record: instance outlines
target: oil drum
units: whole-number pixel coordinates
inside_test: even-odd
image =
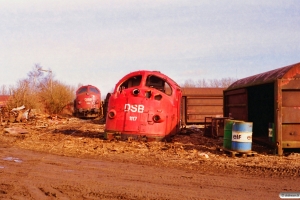
[[[234,121],[232,125],[232,136],[231,149],[240,152],[247,152],[252,150],[252,136],[253,124],[252,122]]]
[[[228,120],[230,119],[226,120],[225,121],[224,131],[223,142],[223,148],[230,150],[231,150],[232,136],[232,126],[234,122],[234,120]]]

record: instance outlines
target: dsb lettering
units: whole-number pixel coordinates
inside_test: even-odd
[[[139,104],[135,105],[125,104],[124,107],[124,112],[128,112],[129,111],[134,112],[143,113],[144,109],[144,105]]]

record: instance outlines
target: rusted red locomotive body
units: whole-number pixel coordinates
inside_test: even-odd
[[[101,94],[100,90],[96,87],[91,85],[87,85],[80,87],[76,92],[76,97],[74,101],[74,116],[81,118],[96,118],[100,116],[101,116],[102,111]]]
[[[105,139],[112,139],[117,137],[123,139],[143,139],[160,141],[166,139],[168,139],[179,131],[180,127],[180,108],[182,93],[180,87],[171,79],[165,75],[157,71],[147,71],[143,70],[130,73],[121,79],[116,85],[113,93],[109,95],[107,114],[106,118]]]

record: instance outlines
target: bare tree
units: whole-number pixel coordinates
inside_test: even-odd
[[[9,91],[6,85],[2,85],[0,89],[0,95],[9,95]]]
[[[19,81],[15,87],[10,88],[10,93],[11,97],[9,101],[9,107],[18,107],[23,105],[27,108],[34,109],[40,109],[50,114],[57,114],[62,111],[64,107],[74,101],[75,91],[74,87],[68,86],[60,82],[53,79],[52,70],[43,70],[39,64],[35,64],[32,70],[28,74],[28,78]],[[43,71],[52,72],[44,75]]]
[[[199,79],[196,84],[196,87],[209,87],[209,85],[205,79],[201,79],[203,80]]]
[[[46,85],[43,85],[43,88],[40,92],[40,98],[45,106],[46,111],[51,114],[58,114],[69,104],[74,100],[75,96],[74,91],[75,91],[74,87],[68,86],[58,81],[53,81],[52,86],[52,91],[49,90],[49,87],[44,87]],[[48,85],[49,86],[49,81],[46,86]]]
[[[26,79],[22,80],[19,80],[16,87],[12,87],[11,90],[11,97],[8,103],[8,107],[12,108],[13,107],[18,107],[23,105],[30,106],[27,104],[30,104],[30,99],[29,101],[31,91],[29,85],[29,81]]]
[[[223,78],[221,79],[211,79],[207,80],[203,79],[200,79],[196,82],[190,79],[186,81],[185,82],[181,87],[186,88],[196,87],[205,88],[209,87],[218,88],[225,88],[229,87],[232,83],[236,81],[238,79],[232,78]]]
[[[222,81],[222,86],[225,87],[229,87],[230,85],[238,80],[237,78],[232,78],[228,77],[230,78],[225,78],[221,79]]]
[[[187,80],[186,80],[182,86],[182,87],[186,88],[190,88],[197,87],[195,82],[191,79]]]
[[[236,81],[238,79],[230,78],[223,78],[221,79],[215,79],[209,80],[210,82],[210,86],[213,87],[219,87],[224,88],[229,87],[232,83]]]
[[[35,64],[35,65],[32,70],[33,71],[28,72],[28,77],[31,83],[32,87],[32,89],[36,91],[37,89],[37,87],[40,81],[43,77],[43,72],[41,71],[42,67],[38,64]]]

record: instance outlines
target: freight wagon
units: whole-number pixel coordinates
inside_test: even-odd
[[[251,76],[238,80],[228,87],[224,92],[224,115],[233,117],[234,119],[253,122],[253,139],[273,147],[277,151],[279,155],[283,155],[284,149],[300,148],[300,73],[300,62],[292,65],[287,66]]]
[[[181,118],[183,126],[187,125],[196,124],[205,124],[205,118],[210,117],[223,117],[223,92],[226,88],[182,88],[182,99]]]

